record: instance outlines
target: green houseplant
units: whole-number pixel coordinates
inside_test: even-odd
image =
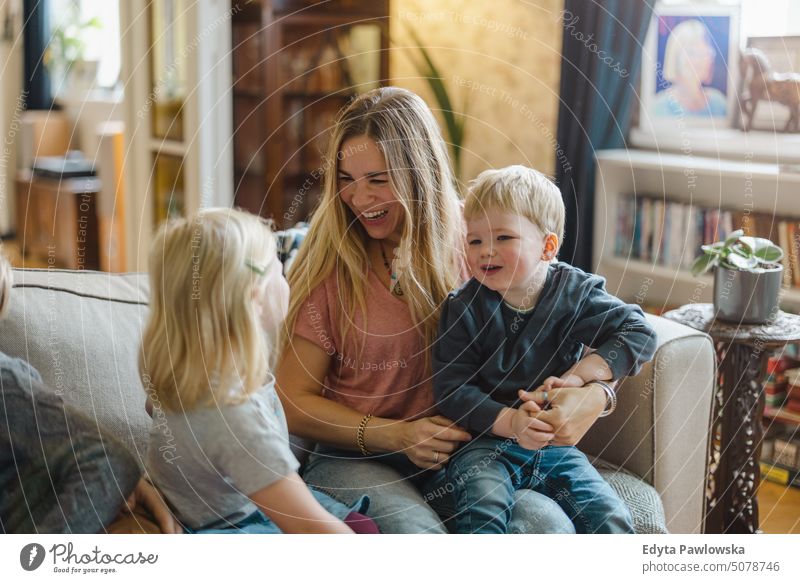
[[[779,262],[784,256],[783,250],[768,239],[755,237],[745,236],[743,230],[737,230],[730,234],[725,240],[702,246],[703,254],[696,259],[692,267],[692,272],[696,277],[714,267],[714,307],[719,319],[745,324],[759,324],[767,322],[771,316],[777,313],[780,289],[783,277],[783,267]]]
[[[433,95],[436,100],[438,107],[444,121],[444,127],[452,157],[454,173],[457,180],[461,181],[461,155],[465,137],[465,125],[467,117],[468,103],[468,93],[464,99],[461,109],[461,113],[457,113],[453,106],[453,101],[445,84],[443,76],[414,30],[407,28],[407,32],[419,51],[420,59],[410,57],[419,74],[426,80]]]

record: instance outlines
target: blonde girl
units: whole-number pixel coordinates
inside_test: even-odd
[[[388,86],[363,94],[342,111],[332,130],[321,200],[289,277],[291,298],[276,380],[292,433],[319,443],[303,475],[308,481],[351,501],[369,491],[372,516],[384,532],[445,532],[433,505],[445,515],[449,505],[446,496],[437,494],[450,453],[472,436],[435,412],[431,382],[429,350],[436,337],[440,306],[448,293],[460,284],[463,252],[462,217],[446,150],[434,117],[423,100],[411,91]],[[548,512],[538,508],[526,520],[531,523]]]
[[[274,341],[270,340],[285,315],[288,290],[277,256],[272,232],[257,217],[232,209],[209,209],[193,217],[170,222],[155,236],[150,255],[150,312],[143,334],[140,368],[153,420],[146,463],[150,478],[160,488],[179,519],[190,532],[297,532],[348,533],[353,531],[342,521],[352,510],[322,494],[310,491],[297,474],[298,462],[289,449],[287,427],[269,368]]]

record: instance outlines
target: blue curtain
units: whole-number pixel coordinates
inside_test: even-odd
[[[565,0],[563,16],[563,35],[557,140],[560,148],[556,161],[556,180],[561,190],[566,209],[565,238],[559,255],[560,259],[586,270],[592,270],[592,246],[594,207],[594,154],[596,150],[622,147],[625,143],[638,84],[643,44],[652,13],[654,0]]]
[[[23,85],[27,109],[34,110],[50,109],[54,103],[52,99],[49,74],[43,62],[43,57],[50,38],[50,30],[48,14],[49,8],[49,0],[23,0],[23,20],[24,76]]]

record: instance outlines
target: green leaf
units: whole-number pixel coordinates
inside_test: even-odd
[[[708,271],[712,266],[717,264],[718,260],[718,256],[715,254],[708,253],[698,257],[694,262],[691,269],[693,275],[696,277]]]
[[[424,64],[412,58],[416,68],[426,80],[436,100],[445,123],[445,128],[448,136],[453,157],[453,162],[457,175],[460,168],[461,149],[464,141],[466,115],[457,115],[454,109],[442,75],[434,63],[429,53],[424,47],[413,29],[407,26],[407,31],[420,52]]]
[[[783,257],[783,250],[779,247],[774,245],[770,245],[758,249],[754,252],[754,256],[762,261],[762,262],[773,263],[780,261]]]
[[[744,257],[734,253],[730,253],[725,260],[726,266],[733,269],[750,270],[758,265],[758,260],[754,257]]]
[[[733,243],[738,239],[744,235],[744,231],[741,229],[737,229],[739,230],[734,231],[725,239],[724,244],[729,245]]]
[[[701,248],[705,253],[710,254],[719,255],[724,245],[720,242],[709,245],[702,245]]]
[[[742,245],[737,244],[729,247],[728,249],[739,256],[749,258],[753,256],[752,249],[745,244],[740,244]]]

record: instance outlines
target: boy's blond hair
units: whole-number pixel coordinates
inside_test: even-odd
[[[525,217],[537,226],[544,234],[553,233],[558,236],[559,246],[563,239],[565,216],[565,209],[560,190],[547,176],[536,170],[520,165],[514,165],[499,169],[486,170],[470,183],[465,200],[464,216],[468,220],[479,217],[486,209],[493,208]]]
[[[262,328],[255,297],[264,290],[264,275],[278,277],[281,269],[270,262],[277,262],[276,245],[272,231],[257,217],[241,211],[220,208],[202,211],[194,217],[174,220],[162,227],[152,244],[149,259],[150,290],[150,313],[144,329],[139,365],[147,395],[167,411],[189,410],[198,407],[241,402],[265,384],[272,347]]]
[[[12,270],[10,263],[3,251],[2,244],[0,244],[0,320],[4,317],[9,307],[11,290],[13,281]]]

